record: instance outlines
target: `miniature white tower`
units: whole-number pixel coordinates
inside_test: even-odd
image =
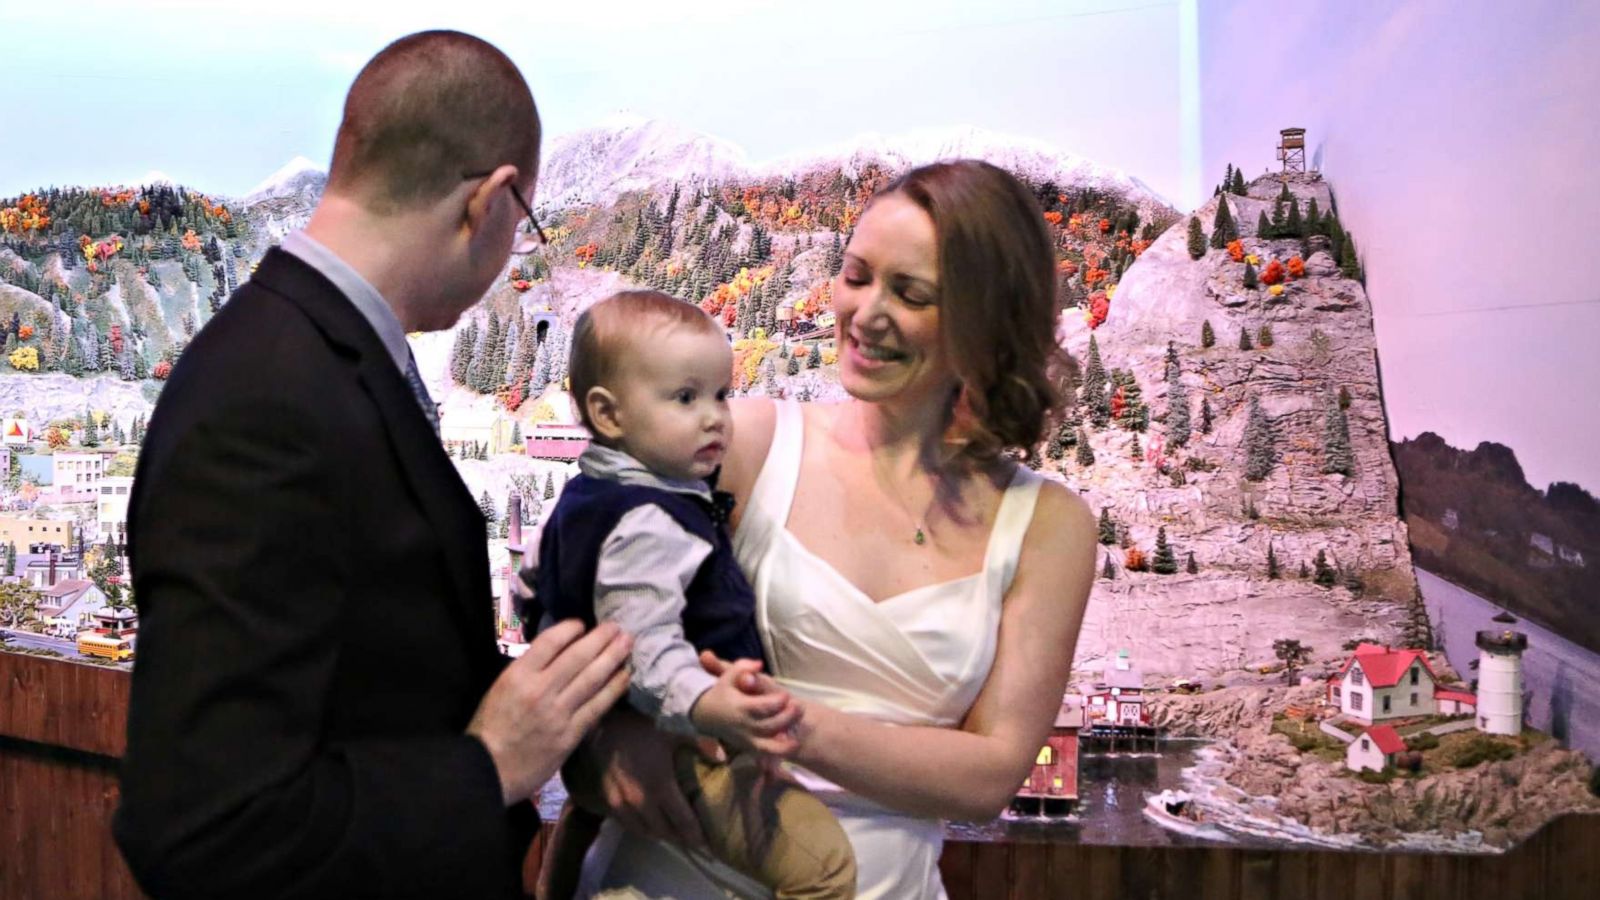
[[[1478,631],[1475,644],[1479,647],[1477,729],[1490,734],[1519,735],[1522,727],[1523,709],[1523,684],[1521,655],[1527,648],[1527,634],[1507,629],[1502,631]]]

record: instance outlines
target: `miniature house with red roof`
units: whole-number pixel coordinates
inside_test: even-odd
[[[1035,765],[1013,799],[1010,809],[1019,814],[1049,816],[1066,815],[1072,812],[1078,799],[1079,730],[1084,726],[1083,697],[1068,694],[1063,700],[1051,732],[1036,758]]]
[[[1474,695],[1457,687],[1440,687],[1424,652],[1419,649],[1395,649],[1363,642],[1328,681],[1328,702],[1350,718],[1368,723],[1413,716],[1472,714],[1476,701]]]
[[[1395,765],[1397,755],[1406,750],[1404,741],[1392,726],[1376,725],[1367,729],[1347,746],[1346,761],[1347,768],[1354,771],[1370,770],[1379,771]]]

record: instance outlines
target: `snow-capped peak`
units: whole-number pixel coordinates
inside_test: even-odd
[[[712,182],[740,175],[748,168],[744,151],[736,145],[667,121],[645,118],[625,111],[606,118],[598,125],[554,137],[546,150],[537,189],[539,206],[568,206],[577,204],[610,202],[623,192],[646,189],[664,182]]]
[[[150,170],[139,180],[138,184],[145,185],[155,185],[159,184],[176,185],[175,179],[165,173],[158,170]]]
[[[296,156],[250,191],[244,199],[252,201],[292,192],[308,181],[324,180],[326,176],[325,171],[319,166],[303,156]]]

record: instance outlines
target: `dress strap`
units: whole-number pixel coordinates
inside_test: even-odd
[[[803,410],[797,401],[785,399],[776,401],[774,431],[766,458],[758,475],[734,538],[736,550],[755,546],[765,547],[785,527],[799,477],[804,437]]]
[[[1015,574],[1024,538],[1031,523],[1043,477],[1027,467],[1019,464],[1011,481],[1003,494],[992,530],[986,554],[985,569],[987,580],[995,589],[994,597],[997,603],[1008,590]]]

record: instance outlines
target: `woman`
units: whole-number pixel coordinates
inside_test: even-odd
[[[1004,449],[1034,447],[1056,400],[1046,369],[1055,356],[1054,258],[1039,207],[1018,180],[986,162],[962,161],[916,168],[874,197],[859,221],[833,286],[840,378],[851,399],[837,406],[749,400],[734,405],[735,433],[721,481],[737,498],[734,547],[757,595],[757,617],[773,673],[802,705],[796,777],[832,807],[856,848],[861,898],[939,898],[944,894],[937,870],[943,819],[988,819],[1003,809],[1031,766],[1058,710],[1093,573],[1096,521],[1078,496],[1002,456]],[[754,894],[749,884],[670,843],[694,841],[692,820],[670,781],[665,743],[620,711],[592,741],[590,761],[601,766],[614,822],[588,859],[587,886],[601,896],[720,896],[723,890]]]

